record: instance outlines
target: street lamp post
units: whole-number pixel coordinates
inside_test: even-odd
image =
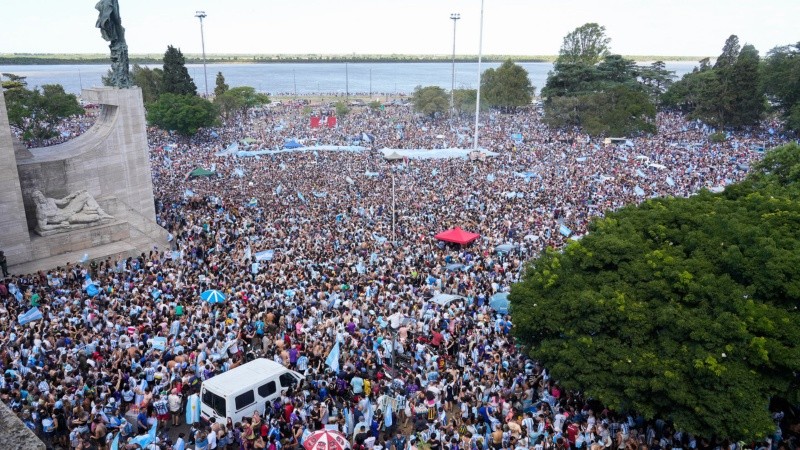
[[[206,57],[204,44],[204,40],[203,19],[207,16],[205,11],[196,11],[195,17],[199,17],[201,28],[201,40],[203,61],[206,99],[209,97],[208,86],[208,81],[206,63]]]
[[[478,82],[476,100],[475,125],[474,136],[474,150],[478,151],[478,137],[479,133],[478,129],[479,125],[480,98],[481,94],[481,73],[482,51],[483,16],[484,6],[484,0],[481,0],[480,27],[479,45],[478,62]]]
[[[460,13],[454,13],[450,15],[450,19],[453,20],[453,41],[452,64],[451,92],[450,104],[451,114],[454,109],[454,97],[455,75],[455,59],[456,37],[456,23],[460,18]]]
[[[392,166],[392,241],[393,245],[396,245],[395,224],[395,219],[396,215],[395,210],[396,203],[395,202],[395,168],[396,167]]]

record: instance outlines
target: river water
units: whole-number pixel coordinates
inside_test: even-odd
[[[273,94],[293,94],[340,93],[379,94],[411,93],[417,85],[425,86],[436,85],[448,90],[451,86],[452,63],[438,62],[432,63],[270,63],[244,64],[209,64],[207,68],[209,91],[213,91],[216,74],[222,72],[229,86],[252,86],[258,91]],[[46,84],[62,84],[67,92],[79,94],[82,88],[101,85],[101,77],[108,71],[109,65],[0,65],[0,73],[10,73],[27,77],[29,88]],[[477,63],[455,63],[455,88],[476,88],[478,78]],[[527,72],[538,94],[554,64],[544,63],[519,63]],[[202,64],[188,64],[187,67],[197,86],[199,94],[204,92],[204,77]],[[666,68],[675,72],[678,77],[692,70],[696,63],[684,61],[666,62]],[[501,63],[483,63],[482,69],[497,68]]]

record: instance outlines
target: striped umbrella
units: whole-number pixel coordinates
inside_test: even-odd
[[[323,429],[313,432],[303,443],[304,450],[344,450],[349,447],[347,440],[340,432]]]
[[[221,291],[212,289],[202,292],[200,296],[202,300],[212,304],[217,303],[223,303],[226,298],[224,294]]]

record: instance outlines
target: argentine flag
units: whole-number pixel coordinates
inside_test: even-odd
[[[33,307],[26,312],[18,316],[18,322],[21,326],[31,322],[42,319],[43,315],[37,307]]]
[[[327,357],[325,362],[334,372],[338,372],[339,370],[340,345],[338,340]]]

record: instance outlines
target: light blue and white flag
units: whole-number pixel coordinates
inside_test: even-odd
[[[337,341],[327,357],[325,362],[334,372],[338,372],[339,370],[340,345]]]
[[[274,255],[274,250],[263,250],[265,251],[258,252],[255,254],[255,258],[257,262],[265,261],[269,261],[273,259]]]
[[[21,326],[31,322],[42,319],[43,315],[37,307],[33,307],[26,312],[18,316],[18,322]]]
[[[387,400],[384,413],[384,424],[386,428],[388,428],[392,426],[393,422],[392,414],[392,410],[390,404]]]
[[[562,224],[561,226],[560,224],[559,230],[560,234],[567,237],[571,235],[573,231],[566,226]]]

